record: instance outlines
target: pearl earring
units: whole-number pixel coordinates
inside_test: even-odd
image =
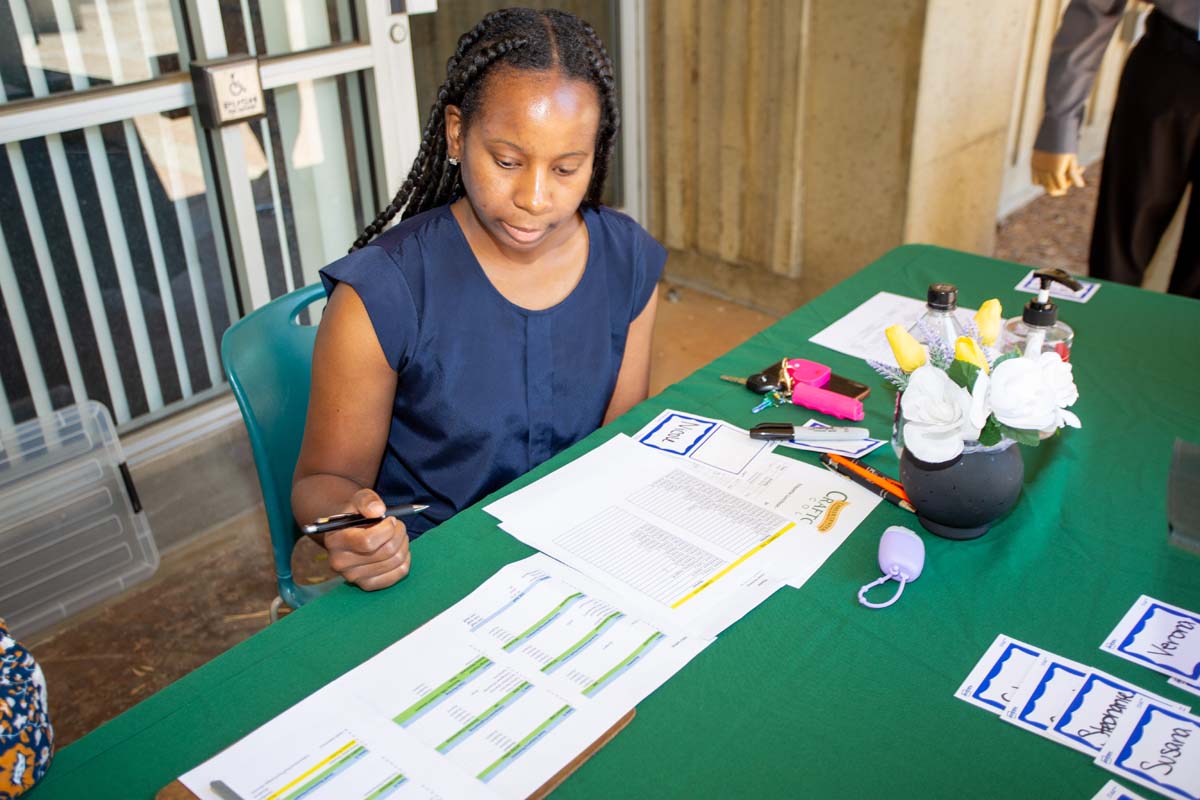
[[[453,166],[459,166],[459,158],[452,156],[448,156],[448,162]]]

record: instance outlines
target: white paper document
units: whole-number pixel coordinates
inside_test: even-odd
[[[884,332],[886,328],[894,324],[901,324],[906,330],[916,323],[926,311],[926,305],[924,301],[887,292],[880,292],[812,337],[809,341],[836,351],[864,359],[871,359],[896,367],[896,362]],[[968,322],[975,313],[974,309],[958,308],[958,316],[961,322]]]
[[[643,613],[704,637],[714,636],[764,600],[784,581],[798,585],[809,577],[877,503],[879,498],[832,473],[758,448],[752,457],[746,457],[744,436],[723,441],[674,439],[675,454],[620,435],[541,480],[484,508],[501,521],[501,529],[601,582],[640,607]],[[704,461],[689,456],[708,452]]]
[[[1142,595],[1129,610],[1101,646],[1102,650],[1172,677],[1178,677],[1189,683],[1200,683],[1200,614]]]
[[[602,587],[540,553],[507,566],[451,608],[186,775],[182,782],[202,797],[219,797],[210,787],[218,779],[243,798],[259,800],[499,797],[523,798],[530,795],[600,737],[630,709],[679,670],[709,643],[643,620],[605,594]]]
[[[451,619],[439,617],[436,625],[422,627],[340,679],[339,685],[435,753],[443,755],[458,772],[472,776],[505,797],[526,797],[612,726],[629,707],[594,703],[576,691],[567,692],[537,669],[524,669],[501,657],[501,647],[484,648],[454,632]]]
[[[757,506],[768,509],[804,526],[816,528],[820,536],[807,538],[803,546],[796,546],[795,555],[799,560],[787,569],[787,584],[797,588],[810,578],[823,563],[880,502],[879,497],[834,472],[773,453],[772,442],[751,439],[747,431],[719,420],[667,409],[634,435],[634,441],[660,454],[674,456],[692,472],[728,492]]]
[[[602,586],[544,554],[536,554],[503,568],[469,595],[438,617],[457,637],[488,653],[495,662],[508,664],[522,673],[536,672],[547,677],[547,683],[566,698],[602,698],[607,704],[633,708],[701,651],[711,640],[685,637],[669,629],[662,629],[632,614]]]
[[[212,786],[217,781],[242,800],[333,800],[393,798],[420,800],[500,797],[482,782],[455,769],[444,756],[433,751],[343,690],[331,683],[180,778],[182,784],[203,800],[229,800],[230,791],[218,792]]]
[[[800,540],[794,521],[732,495],[695,474],[675,459],[657,455],[621,435],[540,480],[484,508],[502,521],[501,529],[603,584],[648,618],[702,637],[712,637],[759,604],[782,585],[794,560],[793,552]]]
[[[1121,777],[1151,789],[1167,797],[1183,800],[1200,800],[1200,718],[1170,708],[1145,698],[1139,698],[1124,717],[1094,762]]]

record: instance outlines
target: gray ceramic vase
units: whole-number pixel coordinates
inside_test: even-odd
[[[1022,487],[1024,468],[1019,446],[1007,439],[1006,443],[988,448],[969,446],[957,459],[939,464],[928,464],[913,457],[908,449],[904,449],[900,462],[901,482],[917,512],[920,523],[930,532],[949,539],[962,540],[974,539],[986,533],[992,525],[1015,505]]]

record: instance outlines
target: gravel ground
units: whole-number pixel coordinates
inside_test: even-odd
[[[1058,267],[1074,274],[1088,274],[1088,253],[1100,175],[1100,166],[1097,162],[1085,171],[1085,188],[1070,190],[1067,195],[1055,198],[1043,195],[998,223],[995,253],[997,258],[1039,267]]]

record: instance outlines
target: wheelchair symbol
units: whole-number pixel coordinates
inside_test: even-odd
[[[238,80],[236,74],[232,73],[230,75],[229,91],[230,95],[235,97],[244,93],[247,91],[246,87]]]

